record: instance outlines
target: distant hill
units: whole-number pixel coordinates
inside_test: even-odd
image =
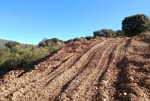
[[[4,47],[6,45],[4,44],[10,41],[11,41],[13,40],[8,40],[0,39],[0,47]],[[21,46],[26,45],[28,44],[24,44],[20,43]],[[15,42],[17,41],[12,41]]]
[[[5,46],[5,42],[6,44],[9,40],[0,39],[0,47],[4,47]]]

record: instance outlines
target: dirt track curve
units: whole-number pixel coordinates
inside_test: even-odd
[[[99,101],[115,101],[113,100],[122,101],[150,101],[150,35],[148,32],[147,34],[143,34],[129,38],[118,38],[98,39],[94,39],[89,41],[77,42],[67,45],[58,51],[52,56],[47,59],[47,60],[36,65],[34,69],[26,73],[22,70],[14,70],[7,73],[4,77],[0,79],[0,101],[54,101],[52,100],[59,101],[92,101],[90,100]]]

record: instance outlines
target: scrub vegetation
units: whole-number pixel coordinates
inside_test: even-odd
[[[29,45],[21,45],[20,43],[16,42],[10,41],[5,44],[5,47],[0,47],[0,69],[1,73],[16,69],[20,69],[28,67],[28,66],[41,58],[45,58],[44,57],[59,49],[63,46],[64,46],[64,45],[63,41],[56,39],[58,38],[52,38],[54,39],[50,39],[40,42],[37,46]]]

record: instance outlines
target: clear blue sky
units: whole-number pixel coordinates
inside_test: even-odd
[[[121,29],[121,24],[123,19],[127,16],[129,16],[137,14],[146,14],[149,18],[150,16],[150,0],[0,0],[0,39],[4,39],[17,41],[23,43],[33,44],[37,44],[44,38],[54,38],[54,37],[58,38],[62,40],[67,40],[72,38],[79,37],[91,36],[93,35],[93,31],[96,31],[104,28],[109,29],[117,30]]]

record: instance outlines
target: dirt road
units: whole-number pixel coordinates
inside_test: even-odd
[[[22,70],[15,70],[11,71],[4,76],[4,78],[0,79],[0,101],[46,101],[57,101],[61,100],[66,101],[92,101],[90,100],[99,101],[115,101],[113,100],[122,101],[150,101],[150,35],[149,33],[143,34],[129,38],[125,37],[121,38],[95,39],[87,41],[80,42],[76,42],[72,44],[68,44],[52,56],[47,59],[47,60],[36,65],[34,69],[26,73]]]

